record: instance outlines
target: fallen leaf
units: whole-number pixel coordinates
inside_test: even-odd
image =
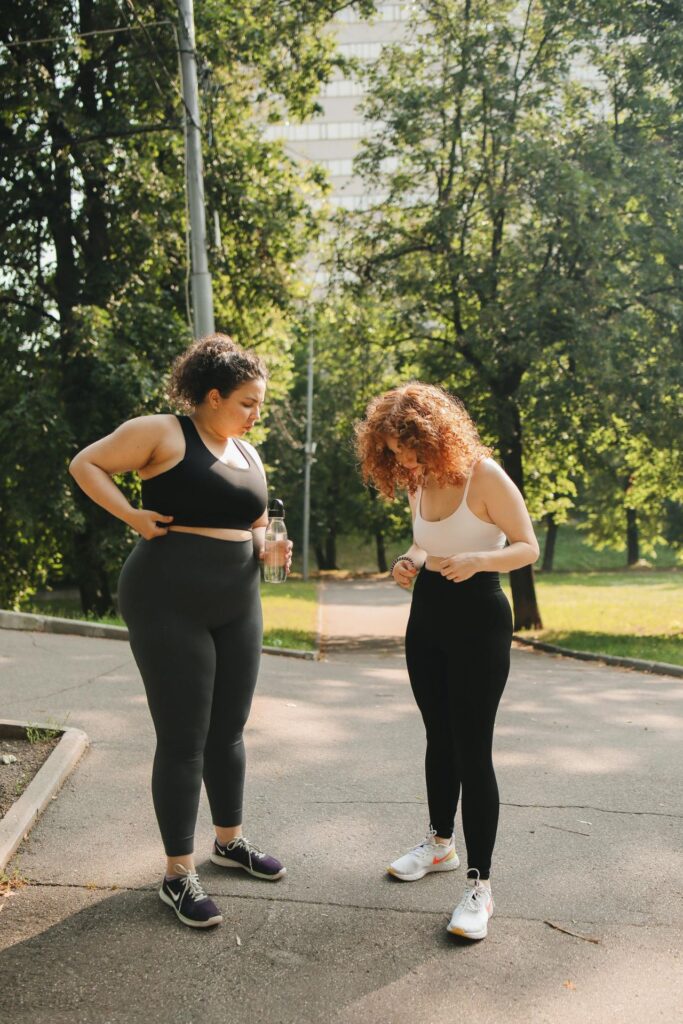
[[[569,990],[575,990],[576,986],[574,984],[571,980],[567,980],[563,983],[563,987],[564,987]]]
[[[238,947],[241,947],[241,939],[239,935],[236,935],[236,943]]]

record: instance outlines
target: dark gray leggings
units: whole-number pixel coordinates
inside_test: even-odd
[[[252,540],[235,542],[170,531],[166,536],[139,542],[126,561],[120,575],[118,594],[120,611],[129,629],[131,648],[142,676],[157,737],[152,779],[154,805],[166,853],[170,857],[192,853],[201,782],[203,777],[215,826],[229,827],[241,824],[245,761],[242,731],[248,718],[259,667],[262,639],[262,616],[259,587],[260,576]]]

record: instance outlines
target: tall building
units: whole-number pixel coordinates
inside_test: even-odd
[[[332,206],[360,210],[372,200],[363,182],[353,174],[352,162],[363,136],[372,130],[372,125],[365,123],[359,109],[365,86],[360,78],[349,78],[339,74],[323,86],[317,98],[324,112],[303,123],[289,122],[269,126],[266,130],[266,138],[282,140],[289,154],[300,161],[314,161],[326,168],[333,188],[328,200]],[[380,3],[372,20],[362,20],[352,8],[341,12],[331,26],[338,38],[338,50],[343,56],[361,61],[375,61],[384,45],[399,42],[404,38],[411,11],[411,3]]]

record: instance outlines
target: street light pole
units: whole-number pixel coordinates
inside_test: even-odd
[[[313,386],[313,359],[314,355],[313,338],[312,332],[309,337],[307,387],[305,462],[304,494],[303,531],[303,579],[308,581],[309,569],[310,517],[310,490],[311,468],[316,447],[316,443],[312,442]]]
[[[190,225],[192,318],[194,337],[198,338],[215,331],[214,321],[211,277],[209,271],[206,244],[206,229],[198,88],[196,59],[193,0],[177,0],[179,15],[179,42],[183,99],[185,107],[186,168]]]

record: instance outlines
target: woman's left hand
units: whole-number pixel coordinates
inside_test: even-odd
[[[292,541],[288,539],[286,542],[286,547],[285,564],[286,574],[289,575],[291,571],[293,545]],[[258,557],[260,561],[263,561],[265,557],[265,548],[261,547],[258,553]]]
[[[465,553],[451,556],[442,560],[440,570],[441,575],[453,582],[461,582],[468,579],[483,569],[481,556],[477,553]]]

